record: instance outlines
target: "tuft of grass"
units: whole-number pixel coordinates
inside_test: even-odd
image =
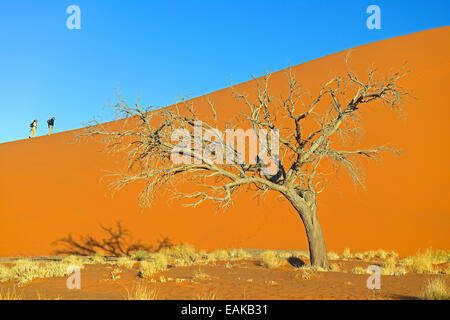
[[[132,255],[132,259],[138,261],[143,261],[147,259],[150,255],[150,253],[144,250],[138,250]]]
[[[408,266],[411,271],[417,273],[430,273],[434,274],[440,272],[435,268],[435,264],[436,265],[444,263],[449,262],[449,256],[450,258],[449,252],[442,250],[433,251],[431,247],[426,249],[423,253],[419,251],[415,256],[407,257],[401,261],[402,264]]]
[[[123,267],[129,269],[133,268],[133,267],[136,262],[136,261],[126,256],[122,256],[124,257],[121,257],[117,260],[116,265],[119,267]]]
[[[327,253],[328,260],[338,260],[340,258],[338,254],[332,251],[331,251]]]
[[[308,280],[314,278],[319,277],[319,275],[314,269],[308,268],[303,268],[305,267],[297,269],[300,271],[294,276],[295,279],[299,277],[301,277],[302,280]]]
[[[84,257],[73,255],[69,255],[71,256],[64,257],[61,261],[61,263],[71,265],[76,265],[80,267],[81,267],[85,264],[88,263],[88,259],[87,259]]]
[[[148,278],[152,277],[155,273],[166,270],[165,268],[161,268],[161,266],[159,266],[153,261],[141,261],[140,264],[139,275],[144,278]]]
[[[212,277],[200,270],[199,270],[197,271],[196,271],[192,279],[194,281],[204,281],[212,279],[210,278]]]
[[[104,254],[100,252],[97,252],[95,255],[90,257],[90,263],[93,264],[105,264],[106,262],[106,260]]]
[[[123,271],[120,269],[116,268],[109,274],[111,275],[111,279],[114,281],[118,279],[120,279],[120,273]]]
[[[364,260],[368,261],[374,258],[376,254],[376,252],[372,250],[370,250],[365,252],[364,251],[363,256]]]
[[[419,253],[415,256],[409,257],[403,260],[403,263],[407,265],[412,272],[417,273],[431,273],[434,271],[434,267],[432,261],[432,257],[430,254],[417,252]]]
[[[159,298],[159,289],[155,288],[150,289],[148,286],[141,283],[138,284],[138,285],[131,290],[131,292],[127,290],[127,295],[126,299],[129,300],[158,300]]]
[[[444,279],[440,277],[439,278],[427,279],[426,282],[425,286],[425,290],[422,294],[422,299],[429,300],[450,300],[450,293],[446,285],[445,279]]]
[[[330,271],[335,272],[339,272],[340,270],[340,266],[338,264],[334,263],[329,265],[331,266],[329,267]]]
[[[296,252],[292,252],[292,256],[300,258],[309,259],[309,252],[307,251],[294,251]]]
[[[40,300],[61,300],[63,299],[59,296],[55,297],[56,298],[51,298],[45,295],[41,295],[38,291],[37,293],[37,299]]]
[[[440,250],[433,251],[433,250],[431,247],[426,250],[427,251],[425,252],[432,256],[431,257],[433,265],[434,264],[438,264],[450,262],[450,251]]]
[[[388,254],[385,250],[381,249],[378,249],[375,253],[375,257],[382,259],[386,259],[388,255]]]
[[[153,263],[145,261],[141,261],[140,263],[139,274],[141,277],[146,278],[150,278],[154,273],[158,272],[158,271]]]
[[[292,257],[293,255],[293,253],[292,252],[288,252],[282,251],[284,252],[277,252],[277,256],[282,259],[287,259]]]
[[[158,270],[162,271],[167,269],[168,267],[168,261],[167,257],[164,254],[158,253],[151,255],[151,261],[155,266]]]
[[[243,249],[239,249],[237,250],[232,250],[232,256],[235,257],[242,259],[251,258],[252,256],[251,254]]]
[[[359,260],[364,260],[364,253],[355,253],[354,255],[354,259],[355,258]]]
[[[10,269],[7,267],[1,264],[0,265],[0,282],[5,282],[10,280]]]
[[[342,257],[345,259],[350,259],[352,256],[349,248],[345,248],[342,254]]]
[[[399,254],[393,251],[392,251],[388,253],[388,257],[393,257],[391,258],[397,259],[399,255],[397,255]]]
[[[8,290],[4,290],[0,291],[0,300],[23,300],[22,294],[20,294],[14,289],[15,290],[6,289]]]
[[[229,259],[230,255],[229,254],[226,250],[217,250],[210,254],[216,259],[216,260],[221,261]]]
[[[401,266],[397,266],[397,263],[395,259],[396,258],[390,257],[385,260],[384,266],[381,269],[381,274],[384,275],[391,275],[398,276],[406,274],[407,272],[405,268]]]
[[[216,300],[217,298],[217,289],[210,289],[210,290],[203,292],[197,295],[196,294],[195,300]]]
[[[262,261],[262,265],[269,268],[277,268],[285,264],[286,262],[286,260],[281,259],[277,257],[276,253],[273,251],[266,251],[261,254]]]
[[[367,272],[367,270],[365,268],[358,266],[356,267],[352,269],[351,268],[351,273],[356,274],[366,274]]]
[[[319,266],[304,265],[304,266],[296,269],[300,271],[306,271],[304,270],[311,271],[328,272],[329,270],[329,268],[323,268]]]
[[[202,256],[196,253],[194,247],[190,245],[186,244],[179,244],[173,246],[169,248],[163,248],[159,253],[166,256],[169,265],[178,266],[188,266],[193,264],[202,260]]]

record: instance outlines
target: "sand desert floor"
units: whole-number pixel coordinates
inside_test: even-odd
[[[82,299],[130,300],[267,300],[329,299],[372,300],[386,299],[390,300],[422,299],[428,283],[434,279],[448,287],[450,283],[448,253],[444,253],[444,258],[433,262],[424,255],[402,259],[391,257],[389,253],[378,254],[383,258],[376,257],[376,252],[356,255],[344,254],[347,258],[337,255],[335,260],[330,260],[330,270],[320,270],[309,267],[309,259],[293,255],[288,259],[289,253],[271,251],[265,258],[253,253],[242,257],[233,256],[223,257],[224,249],[216,258],[201,262],[173,263],[179,266],[166,265],[147,274],[142,270],[145,263],[153,267],[152,257],[140,261],[136,261],[128,257],[118,258],[105,258],[98,264],[96,258],[81,268],[81,289],[69,290],[66,285],[68,275],[45,278],[37,278],[20,283],[21,278],[5,281],[5,276],[0,276],[0,299],[63,300]],[[25,265],[25,260],[32,264],[61,263],[66,260],[60,258],[40,258],[29,259],[0,258],[0,271],[10,270],[16,265]],[[366,272],[368,265],[379,265],[382,271],[381,280],[381,289],[368,290],[366,282],[369,276]],[[72,256],[68,259],[79,259]],[[448,299],[448,295],[440,298]]]

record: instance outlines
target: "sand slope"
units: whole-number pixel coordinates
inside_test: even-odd
[[[132,187],[112,196],[100,179],[107,171],[115,168],[114,158],[99,152],[100,144],[72,144],[73,131],[33,139],[0,144],[0,256],[51,254],[55,248],[51,243],[71,232],[81,234],[98,232],[100,223],[110,226],[119,220],[132,231],[133,236],[151,244],[166,236],[175,241],[189,242],[200,248],[210,249],[224,247],[295,249],[307,249],[307,242],[300,219],[287,203],[272,196],[258,202],[242,194],[230,210],[217,213],[213,205],[205,204],[196,209],[182,207],[179,202],[167,203],[167,196],[163,194],[151,208],[142,210],[137,207],[136,188]],[[386,156],[383,166],[376,164],[366,164],[367,188],[365,192],[357,189],[345,179],[339,184],[340,193],[331,187],[319,197],[319,215],[325,235],[328,249],[340,251],[347,247],[355,251],[382,248],[409,254],[427,246],[449,249],[450,213],[450,182],[448,130],[450,111],[447,92],[450,84],[450,26],[395,38],[352,49],[351,65],[356,71],[363,72],[373,63],[383,71],[397,67],[406,62],[413,72],[404,83],[416,98],[406,101],[407,120],[400,120],[391,112],[374,113],[371,109],[364,113],[365,145],[391,143],[399,145],[405,153],[400,157]],[[330,72],[336,74],[345,70],[344,61],[345,51],[294,67],[299,82],[314,91],[320,82],[329,79]],[[208,95],[216,104],[222,117],[229,117],[237,112],[238,107],[228,88]],[[284,72],[278,72],[272,76],[273,95],[285,81]],[[206,107],[205,96],[194,100],[199,111]],[[240,91],[250,91],[255,84],[251,81],[238,86]]]

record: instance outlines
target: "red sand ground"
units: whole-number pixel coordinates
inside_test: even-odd
[[[139,263],[132,269],[122,269],[119,279],[112,280],[111,273],[116,267],[108,265],[87,265],[81,271],[81,290],[69,290],[66,286],[67,277],[34,280],[19,288],[12,282],[0,283],[0,293],[14,292],[23,299],[30,300],[42,299],[81,300],[120,300],[127,299],[128,293],[132,293],[138,285],[146,286],[150,292],[156,291],[156,300],[323,300],[380,300],[411,300],[420,299],[426,287],[426,281],[435,278],[442,278],[449,286],[450,278],[445,275],[428,275],[411,273],[401,276],[381,276],[380,290],[369,290],[366,285],[369,274],[353,274],[349,271],[356,266],[366,267],[377,262],[345,261],[332,261],[342,267],[340,272],[324,272],[296,269],[289,264],[276,269],[269,269],[260,265],[261,259],[240,260],[242,261],[218,262],[214,265],[201,265],[171,268],[166,271],[153,275],[154,282],[139,278],[138,273]],[[195,277],[200,272],[203,277]],[[180,284],[176,279],[183,280]],[[164,277],[162,283],[160,277]]]
[[[107,171],[115,168],[114,158],[98,152],[102,147],[96,143],[72,143],[74,130],[33,139],[0,144],[0,256],[37,255],[49,255],[55,248],[50,243],[72,232],[81,234],[98,232],[100,223],[107,226],[120,220],[136,237],[151,245],[162,237],[168,237],[177,242],[187,242],[203,249],[225,248],[230,247],[288,249],[307,249],[305,233],[299,218],[287,203],[271,195],[259,203],[243,193],[227,212],[216,212],[214,205],[208,204],[195,208],[185,208],[178,202],[167,203],[167,195],[162,195],[150,209],[141,210],[137,207],[136,188],[130,187],[112,197],[100,179]],[[362,74],[372,63],[383,72],[398,68],[406,61],[412,72],[402,84],[416,97],[406,101],[407,120],[401,120],[392,112],[375,112],[372,107],[362,115],[365,134],[363,141],[365,145],[392,143],[401,147],[404,152],[400,157],[386,156],[383,166],[372,163],[366,164],[367,190],[355,189],[347,178],[339,182],[340,193],[331,187],[319,197],[318,211],[329,250],[342,251],[346,246],[356,251],[380,248],[396,251],[403,255],[415,253],[420,247],[449,248],[450,206],[450,179],[448,137],[448,122],[450,111],[447,93],[449,87],[450,55],[450,27],[444,27],[382,41],[351,49],[351,67]],[[320,83],[330,78],[330,73],[337,74],[345,71],[344,59],[345,51],[293,67],[300,83],[314,92]],[[230,88],[206,95],[216,104],[220,118],[229,118],[239,111],[240,106],[232,97]],[[276,94],[285,83],[285,73],[279,72],[271,76],[272,94]],[[207,110],[207,103],[205,97],[193,99],[198,110]],[[254,81],[236,86],[241,92],[253,91]]]

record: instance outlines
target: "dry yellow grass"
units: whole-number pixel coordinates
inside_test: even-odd
[[[422,299],[429,300],[450,300],[450,293],[448,289],[444,278],[438,277],[440,278],[427,279],[426,282],[425,286],[425,290],[422,294]]]
[[[243,249],[233,249],[232,251],[231,249],[230,255],[233,257],[241,259],[251,258],[252,256],[251,254]]]
[[[194,247],[190,245],[186,244],[179,244],[181,245],[176,245],[169,248],[163,248],[158,254],[165,256],[167,261],[169,265],[178,266],[188,266],[193,264],[198,261],[202,260],[202,256],[196,252]]]
[[[363,253],[363,259],[367,261],[368,261],[374,258],[376,253],[374,252],[376,251],[370,250]]]
[[[142,261],[147,259],[150,255],[150,253],[144,250],[138,250],[133,254],[131,258],[134,260],[138,261]]]
[[[386,259],[388,257],[388,253],[384,250],[382,249],[378,249],[375,253],[375,257],[382,259]]]
[[[294,279],[300,278],[303,280],[308,280],[314,278],[320,277],[320,275],[314,269],[308,268],[299,268],[297,273],[295,274]]]
[[[38,292],[37,293],[37,300],[61,300],[63,299],[59,296],[55,297],[56,298],[51,298]]]
[[[229,259],[230,257],[229,253],[225,250],[217,250],[213,252],[209,255],[212,256],[214,258],[216,259],[214,260],[223,261]]]
[[[199,270],[195,272],[193,277],[192,280],[195,281],[203,281],[210,280],[211,278],[211,276],[205,273],[201,270],[199,268]]]
[[[70,255],[71,256],[64,257],[61,261],[61,263],[71,265],[76,265],[81,267],[82,266],[88,263],[89,263],[89,257],[84,257],[80,256]]]
[[[160,253],[156,253],[151,256],[151,262],[155,264],[156,268],[160,270],[166,270],[168,267],[168,260],[166,256]]]
[[[340,272],[341,270],[339,264],[335,263],[331,263],[333,264],[330,264],[329,269],[329,271],[334,272]]]
[[[262,265],[269,268],[277,268],[285,264],[286,264],[286,260],[282,259],[279,258],[274,251],[266,251],[261,254],[262,261]]]
[[[130,291],[127,290],[127,294],[126,299],[129,300],[158,300],[159,298],[159,289],[157,288],[152,288],[150,289],[147,285],[140,283]]]
[[[122,256],[124,257],[120,257],[115,264],[119,267],[123,267],[129,269],[133,268],[134,264],[135,266],[136,261],[126,256]]]
[[[144,278],[148,278],[152,277],[155,273],[166,270],[160,268],[153,262],[146,261],[142,261],[140,262],[139,275]]]
[[[351,252],[349,248],[345,248],[342,254],[342,258],[345,259],[350,259],[352,257]]]
[[[338,254],[332,251],[331,251],[327,253],[327,256],[329,260],[338,260],[340,258]]]
[[[359,260],[364,260],[364,253],[356,253],[352,256],[355,258]]]
[[[193,246],[186,244],[179,244],[168,248],[164,248],[157,253],[145,253],[141,252],[137,255],[133,256],[133,260],[129,261],[124,258],[119,259],[116,264],[119,265],[122,263],[126,266],[130,267],[132,262],[130,261],[140,260],[140,275],[146,278],[150,277],[157,272],[166,270],[170,267],[198,265],[202,265],[215,262],[216,261],[228,261],[242,259],[251,257],[251,254],[242,249],[223,250],[223,249],[210,252],[202,251],[196,252]]]
[[[358,266],[356,267],[352,269],[351,268],[351,273],[356,274],[366,274],[367,272],[366,268],[365,268]]]
[[[391,257],[396,259],[396,257],[397,259],[399,255],[397,255],[399,254],[393,251],[392,251],[388,253],[388,257]]]
[[[90,263],[93,264],[105,264],[106,262],[106,260],[104,254],[100,252],[99,252],[95,254],[96,255],[90,257]]]
[[[391,275],[398,276],[403,275],[407,273],[407,271],[404,267],[400,266],[398,266],[396,261],[394,257],[390,257],[386,259],[384,264],[382,268],[381,269],[381,274],[384,275]]]
[[[112,272],[111,270],[110,277],[111,275],[111,280],[115,281],[116,280],[120,279],[120,275],[122,271],[121,269],[115,268]]]
[[[15,289],[12,290],[8,289],[4,289],[0,291],[0,300],[23,300],[22,294],[18,293]]]
[[[61,261],[57,262],[38,262],[27,259],[22,259],[15,261],[14,265],[9,268],[2,266],[0,269],[0,281],[3,282],[14,281],[20,286],[37,278],[44,278],[63,277],[68,275],[67,268],[73,264]],[[80,268],[84,268],[81,264]]]
[[[435,274],[441,272],[434,266],[444,263],[450,262],[450,251],[438,250],[434,251],[431,247],[422,252],[419,251],[415,256],[408,257],[400,261],[400,263],[408,267],[412,272],[416,273],[431,274]]]
[[[434,271],[434,267],[432,261],[432,256],[428,250],[424,253],[418,252],[416,256],[406,257],[408,258],[403,259],[401,263],[404,265],[408,266],[411,271],[411,272],[418,273],[431,273]]]
[[[217,289],[210,289],[195,296],[195,300],[217,300]]]

